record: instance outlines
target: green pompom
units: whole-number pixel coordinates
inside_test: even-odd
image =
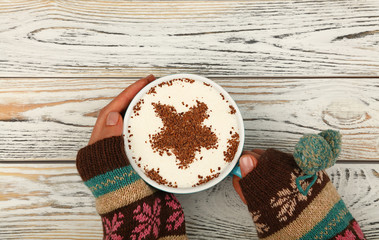
[[[331,147],[332,152],[334,160],[333,164],[332,165],[326,167],[331,167],[335,162],[339,155],[341,151],[341,134],[337,131],[331,130],[322,131],[322,132],[318,134],[325,139]]]
[[[341,136],[338,131],[328,130],[322,132],[319,134],[308,134],[303,136],[299,141],[295,147],[294,158],[298,166],[308,175],[312,175],[319,171],[333,166],[340,152],[341,148]]]

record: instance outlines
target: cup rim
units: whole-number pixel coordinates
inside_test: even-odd
[[[151,186],[158,189],[166,192],[182,194],[194,193],[202,191],[210,188],[214,186],[220,182],[228,176],[236,165],[242,152],[244,144],[244,135],[245,137],[243,119],[240,111],[237,105],[233,99],[226,90],[225,90],[219,85],[213,81],[205,77],[193,74],[172,74],[157,79],[147,85],[137,93],[130,103],[124,115],[123,132],[124,141],[126,142],[128,121],[130,117],[133,112],[133,108],[146,93],[153,87],[163,82],[179,78],[187,78],[192,79],[196,81],[201,81],[211,85],[213,87],[218,91],[224,95],[224,96],[235,109],[239,128],[239,140],[240,142],[236,153],[232,162],[222,171],[218,177],[196,187],[178,188],[169,187],[165,185],[159,184],[155,181],[149,178],[136,163],[132,160],[132,156],[131,151],[125,143],[125,149],[126,155],[130,163],[133,168],[142,179]]]

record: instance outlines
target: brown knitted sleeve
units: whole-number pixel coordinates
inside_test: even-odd
[[[350,239],[364,239],[364,236],[358,224],[347,209],[326,173],[323,171],[317,172],[317,179],[306,196],[299,192],[296,180],[299,176],[305,175],[296,164],[293,156],[273,149],[268,149],[261,157],[256,168],[240,181],[242,191],[247,202],[248,208],[253,217],[259,238],[270,239],[333,239],[336,237],[354,236]],[[309,185],[311,178],[300,182],[303,189]]]
[[[167,240],[174,239],[186,239],[184,215],[181,205],[173,194],[165,193],[154,189],[145,183],[138,175],[130,165],[125,153],[123,137],[119,136],[101,140],[80,150],[77,155],[76,165],[79,173],[85,184],[96,198],[96,207],[97,211],[101,217],[103,226],[104,239],[163,239]]]
[[[124,166],[129,165],[129,162],[126,156],[124,146],[124,142],[122,137],[113,137],[101,140],[80,150],[77,155],[77,159],[76,163],[77,169],[84,182],[94,177]]]

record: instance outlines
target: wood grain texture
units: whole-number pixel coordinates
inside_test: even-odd
[[[379,2],[375,0],[357,1],[267,1],[263,0],[247,1],[124,1],[110,0],[106,1],[68,0],[18,0],[12,1],[0,0],[0,76],[140,76],[149,73],[160,75],[183,72],[198,73],[205,75],[237,75],[271,76],[296,75],[300,76],[361,75],[378,75],[379,65],[378,55],[379,17]]]
[[[0,236],[1,240],[14,239],[100,239],[102,234],[100,219],[95,211],[93,197],[77,175],[75,167],[71,164],[0,164]],[[186,218],[187,231],[190,239],[227,239],[236,240],[257,239],[253,223],[247,210],[234,191],[229,177],[228,178],[218,185],[206,191],[200,193],[187,195],[180,195],[179,199],[183,206]],[[379,164],[367,164],[363,166],[356,164],[338,164],[327,171],[346,204],[361,226],[368,239],[379,239]]]
[[[213,79],[227,90],[237,102],[244,118],[246,133],[245,149],[274,147],[291,153],[295,144],[303,133],[313,133],[330,128],[340,130],[343,135],[343,149],[340,160],[379,160],[379,78],[278,78],[214,77]],[[62,79],[46,78],[2,78],[0,84],[0,161],[74,160],[78,150],[87,144],[98,111],[127,86],[136,80],[132,78],[66,78]]]

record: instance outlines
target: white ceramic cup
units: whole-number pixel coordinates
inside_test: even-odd
[[[152,87],[156,86],[161,83],[167,81],[174,79],[183,78],[187,78],[192,79],[196,81],[201,81],[209,84],[222,94],[236,110],[236,115],[238,123],[239,131],[238,133],[240,137],[239,140],[240,142],[236,153],[232,162],[222,171],[218,177],[211,180],[201,185],[195,187],[177,188],[169,187],[165,185],[159,184],[153,180],[146,176],[142,169],[138,167],[136,163],[132,159],[132,154],[131,150],[127,146],[125,143],[125,148],[126,154],[129,160],[132,167],[143,180],[147,183],[153,187],[161,190],[167,192],[183,194],[186,193],[193,193],[201,191],[210,188],[220,182],[231,173],[241,177],[239,166],[236,166],[243,149],[244,141],[244,128],[243,119],[237,105],[230,95],[220,86],[211,80],[207,78],[198,75],[190,74],[175,74],[162,77],[152,82],[146,86],[140,91],[136,95],[131,102],[125,114],[124,119],[124,139],[127,143],[127,128],[129,120],[133,112],[133,108],[139,101]]]

